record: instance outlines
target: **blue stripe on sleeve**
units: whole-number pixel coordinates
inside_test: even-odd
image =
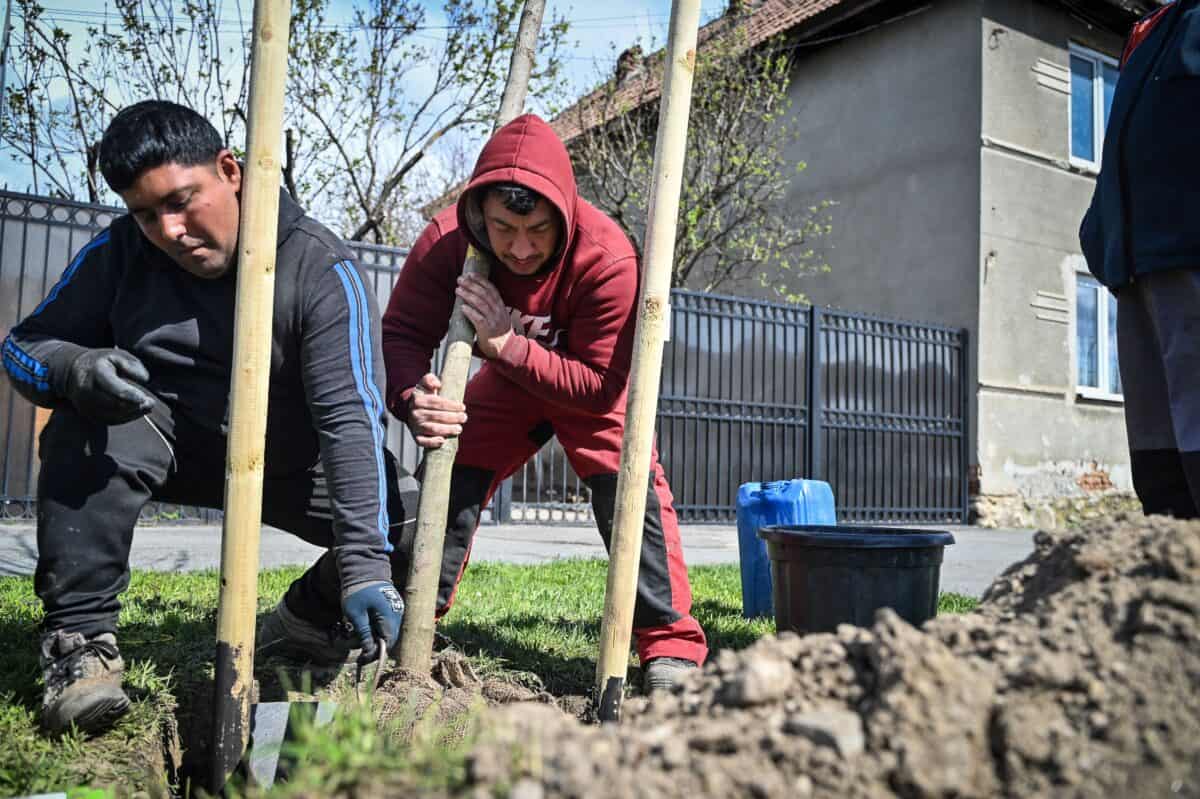
[[[38,363],[19,350],[10,338],[6,338],[3,345],[3,362],[5,369],[14,380],[34,386],[39,392],[47,392],[51,389],[49,383],[44,379],[46,370],[44,366],[36,367]]]
[[[342,262],[346,273],[355,292],[358,310],[358,326],[361,336],[361,355],[365,376],[364,383],[371,398],[370,412],[373,437],[377,442],[375,452],[379,481],[380,501],[379,524],[386,541],[388,530],[386,472],[383,461],[383,452],[385,432],[379,420],[382,416],[385,406],[375,381],[373,353],[368,306],[365,290],[358,272],[350,262]],[[386,548],[391,551],[390,542]]]
[[[15,379],[34,386],[40,391],[47,391],[51,388],[45,379],[48,373],[48,367],[18,347],[11,337],[5,339],[3,350],[3,360],[6,371]],[[106,229],[80,249],[52,289],[27,318],[37,315],[56,299],[65,286],[69,284],[88,255],[94,250],[108,242],[110,237],[110,230]]]
[[[109,241],[109,229],[105,230],[87,244],[78,252],[59,280],[49,293],[29,316],[37,316],[46,306],[55,300],[60,292],[72,279],[82,263],[90,252]]]
[[[368,416],[368,423],[372,433],[377,473],[378,506],[379,510],[377,523],[385,544],[385,551],[392,552],[392,546],[387,539],[388,533],[386,477],[382,453],[383,443],[383,432],[380,420],[383,404],[373,380],[373,364],[369,316],[366,311],[365,294],[357,272],[349,262],[343,261],[334,266],[345,291],[350,314],[349,327],[349,339],[351,351],[351,364],[357,390]]]
[[[32,375],[38,377],[46,377],[49,368],[19,348],[10,336],[4,340],[4,350],[6,355],[14,360],[17,364],[21,366]]]
[[[374,366],[372,354],[369,316],[367,312],[368,304],[365,288],[358,273],[349,262],[345,262],[349,272],[359,305],[362,310],[360,317],[360,325],[364,342],[363,356],[366,374],[366,385],[371,394],[375,405],[377,416],[382,414],[384,403],[377,386],[373,371]]]

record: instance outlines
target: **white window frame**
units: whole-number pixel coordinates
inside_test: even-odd
[[[1067,145],[1070,163],[1078,168],[1098,173],[1100,168],[1105,134],[1103,64],[1118,69],[1119,63],[1116,59],[1094,50],[1071,42],[1068,49],[1069,53],[1067,68],[1069,86],[1072,82],[1070,56],[1075,56],[1091,61],[1095,67],[1093,81],[1093,143],[1094,161],[1077,157],[1073,150],[1073,135],[1072,128],[1074,96],[1073,91],[1068,90],[1067,131]]]
[[[1115,354],[1110,352],[1109,313],[1110,309],[1109,304],[1116,302],[1116,298],[1084,268],[1080,268],[1075,271],[1074,293],[1072,297],[1072,306],[1074,310],[1072,327],[1073,345],[1071,349],[1073,354],[1072,369],[1077,396],[1092,400],[1123,403],[1124,399],[1123,393],[1114,393],[1104,388],[1111,385],[1111,368],[1117,368]],[[1077,299],[1081,278],[1096,284],[1098,301],[1097,306],[1097,330],[1098,380],[1100,387],[1081,385],[1079,381],[1079,335],[1078,331],[1079,313]]]

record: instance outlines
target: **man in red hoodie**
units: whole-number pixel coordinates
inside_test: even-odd
[[[607,547],[610,543],[634,331],[639,272],[636,252],[618,225],[579,196],[567,149],[546,122],[527,114],[502,127],[484,147],[469,184],[457,203],[436,216],[411,249],[382,321],[389,410],[408,424],[421,447],[437,448],[449,437],[459,436],[438,600],[438,616],[448,611],[469,555],[480,512],[499,485],[556,434],[576,472],[590,488],[597,525]],[[652,460],[633,630],[647,690],[669,687],[687,670],[703,662],[708,651],[702,627],[690,615],[691,594],[671,492],[656,452]],[[465,406],[437,396],[440,383],[429,371],[432,353],[445,335],[456,294],[477,333],[477,352],[486,362],[466,388]],[[469,243],[491,260],[490,279],[461,275]]]

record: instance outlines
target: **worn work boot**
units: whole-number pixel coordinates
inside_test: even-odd
[[[299,616],[288,608],[282,599],[273,611],[264,618],[257,636],[256,651],[265,656],[279,656],[302,663],[308,663],[321,667],[339,666],[354,659],[358,650],[357,639],[348,623],[342,621],[327,627],[319,626]]]
[[[44,678],[43,725],[50,733],[57,734],[66,731],[73,723],[81,732],[96,733],[107,728],[129,708],[130,700],[122,689],[124,666],[113,633],[104,633],[90,639],[79,633],[57,630],[44,635],[41,642],[41,663]]]
[[[687,675],[698,668],[698,664],[686,659],[671,657],[658,657],[649,660],[644,668],[643,677],[643,689],[645,693],[649,694],[656,690],[664,690],[668,691],[677,684]]]

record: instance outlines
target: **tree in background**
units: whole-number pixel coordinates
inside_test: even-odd
[[[409,244],[424,224],[415,211],[423,204],[463,178],[461,159],[440,162],[442,169],[413,174],[415,169],[450,132],[479,136],[490,132],[503,89],[522,4],[511,0],[446,0],[444,38],[431,46],[428,33],[422,32],[427,14],[417,0],[379,0],[356,8],[351,32],[324,24],[329,0],[298,0],[292,35],[290,98],[293,136],[288,149],[295,188],[301,195],[330,193],[346,216],[342,226],[356,241],[371,232],[379,242]],[[544,28],[529,92],[534,100],[554,87],[561,68],[559,51],[568,26],[560,18]]]
[[[770,42],[748,49],[743,17],[727,17],[709,25],[698,49],[671,285],[711,291],[756,282],[781,298],[797,302],[805,299],[796,282],[802,275],[829,270],[814,246],[818,238],[831,229],[827,201],[796,211],[785,208],[785,194],[807,164],[787,162],[784,151],[799,138],[788,95],[792,58],[786,47]],[[583,194],[623,227],[640,254],[642,250],[658,118],[658,97],[662,52],[643,60],[640,48],[631,48],[619,56],[614,77],[564,113],[559,124],[579,133],[568,141]]]
[[[356,0],[349,21],[330,18],[330,0],[295,0],[293,4],[287,93],[284,180],[290,192],[306,207],[356,241],[370,236],[378,243],[407,244],[422,222],[416,209],[462,178],[461,139],[487,133],[499,103],[522,4],[511,0],[447,0],[443,19],[431,24],[419,0]],[[233,144],[244,142],[249,73],[245,58],[250,22],[230,0],[114,0],[110,12],[84,12],[84,33],[69,34],[57,12],[44,10],[35,0],[14,0],[17,14],[1,136],[5,147],[32,165],[35,191],[94,202],[112,202],[94,157],[106,123],[121,106],[152,96],[187,104],[206,115]],[[558,85],[566,23],[558,18],[544,28],[530,94],[534,100]]]
[[[115,0],[110,12],[75,12],[67,19],[31,0],[14,0],[15,16],[0,135],[4,148],[26,162],[32,170],[32,191],[97,203],[114,200],[99,174],[97,159],[98,142],[108,121],[123,104],[153,97],[184,103],[206,116],[230,142],[243,139],[248,85],[248,66],[243,38],[224,35],[230,24],[249,27],[236,8],[229,20],[222,15],[218,0],[195,0],[177,8],[173,0]],[[71,21],[84,27],[83,38],[72,35],[63,25]]]

